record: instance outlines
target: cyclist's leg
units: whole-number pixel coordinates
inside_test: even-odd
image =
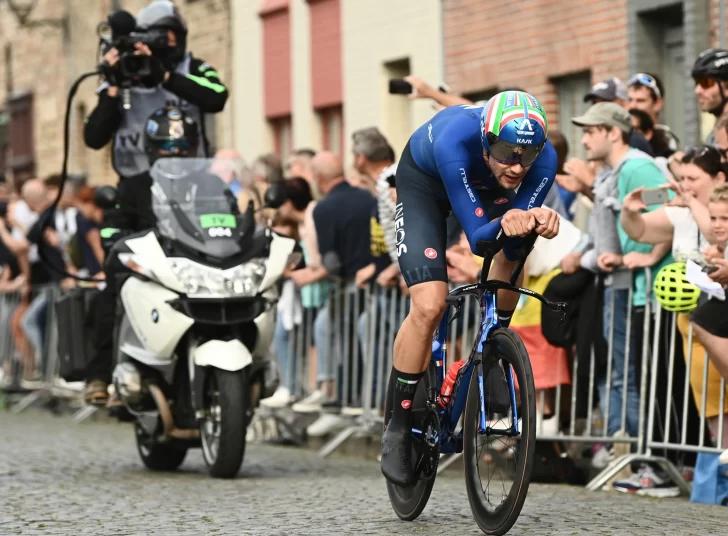
[[[394,360],[390,378],[392,406],[392,414],[382,440],[382,472],[394,484],[405,486],[414,484],[415,478],[411,456],[412,400],[429,361],[433,334],[446,308],[445,299],[448,293],[446,253],[447,217],[447,195],[441,180],[425,174],[414,164],[408,146],[403,153],[397,172],[397,212],[395,218],[399,264],[404,278],[410,290],[410,310],[398,332],[394,346]]]

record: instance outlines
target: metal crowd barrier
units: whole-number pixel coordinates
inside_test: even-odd
[[[81,401],[83,393],[81,384],[75,388],[72,384],[68,384],[59,377],[60,361],[58,351],[58,329],[55,302],[62,292],[56,284],[33,286],[28,300],[24,301],[19,293],[3,293],[0,298],[0,366],[3,373],[0,389],[5,395],[16,399],[11,411],[17,414],[38,403],[52,403],[58,399]]]
[[[632,464],[649,463],[661,467],[683,492],[689,493],[690,488],[673,457],[657,454],[661,449],[680,454],[701,452],[719,453],[728,446],[724,432],[726,401],[725,380],[710,369],[707,355],[693,356],[692,327],[687,332],[686,370],[682,403],[677,406],[673,399],[675,388],[676,345],[684,343],[676,325],[677,314],[668,314],[653,302],[651,270],[647,269],[645,314],[639,326],[633,323],[633,274],[625,269],[610,275],[611,297],[604,304],[611,320],[606,329],[607,361],[602,371],[598,365],[593,347],[587,365],[589,369],[585,413],[578,397],[580,384],[585,381],[578,368],[584,365],[584,358],[572,357],[570,385],[555,386],[554,419],[568,413],[559,423],[558,433],[547,434],[543,428],[544,391],[540,392],[540,426],[537,430],[537,439],[585,447],[589,445],[615,445],[613,458],[586,487],[598,491]],[[320,456],[327,457],[352,437],[369,437],[381,431],[386,391],[396,333],[405,316],[409,301],[397,288],[385,289],[374,286],[358,291],[349,283],[338,287],[329,296],[326,308],[330,329],[325,342],[330,360],[335,360],[337,392],[342,416],[351,418],[349,424],[332,437],[319,451]],[[322,341],[314,339],[313,315],[304,315],[303,324],[292,331],[288,363],[295,363],[293,374],[289,369],[288,384],[295,396],[304,397],[317,387],[309,375],[313,346],[321,347]],[[451,325],[448,364],[466,358],[477,330],[477,308],[468,308]],[[700,438],[690,431],[695,423],[687,408],[692,395],[700,414]],[[661,371],[668,373],[664,399],[656,400]],[[636,416],[630,409],[629,386],[633,382],[638,397]],[[457,460],[460,455],[452,455],[440,461],[440,471]],[[620,355],[617,340],[625,340],[623,367],[616,359]],[[570,389],[569,408],[563,412],[562,395],[565,389]],[[710,422],[714,422],[715,445],[706,439]],[[624,321],[624,334],[620,335],[615,319]],[[635,329],[642,329],[640,340],[633,340]],[[699,374],[694,370],[701,362],[704,370]],[[614,404],[621,404],[621,410],[614,415]],[[665,350],[665,339],[669,340],[669,352]],[[713,406],[720,404],[717,416]]]

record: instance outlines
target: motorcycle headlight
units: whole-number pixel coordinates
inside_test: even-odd
[[[265,259],[263,258],[249,260],[245,263],[226,270],[222,270],[202,265],[185,258],[169,258],[171,269],[179,280],[188,296],[203,297],[219,297],[230,296],[251,297],[256,296],[265,274]]]

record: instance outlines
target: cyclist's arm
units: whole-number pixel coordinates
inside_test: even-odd
[[[500,228],[500,217],[491,222],[487,221],[485,208],[470,181],[470,155],[464,146],[450,147],[438,154],[436,147],[436,156],[443,156],[443,161],[437,160],[438,171],[446,189],[453,212],[464,230],[473,253],[478,240],[494,240]]]

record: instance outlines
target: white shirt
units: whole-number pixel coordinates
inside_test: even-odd
[[[685,207],[665,207],[665,212],[673,226],[672,255],[675,260],[679,262],[685,262],[687,259],[696,255],[702,258],[702,251],[710,244],[699,229],[698,225],[690,209]]]

